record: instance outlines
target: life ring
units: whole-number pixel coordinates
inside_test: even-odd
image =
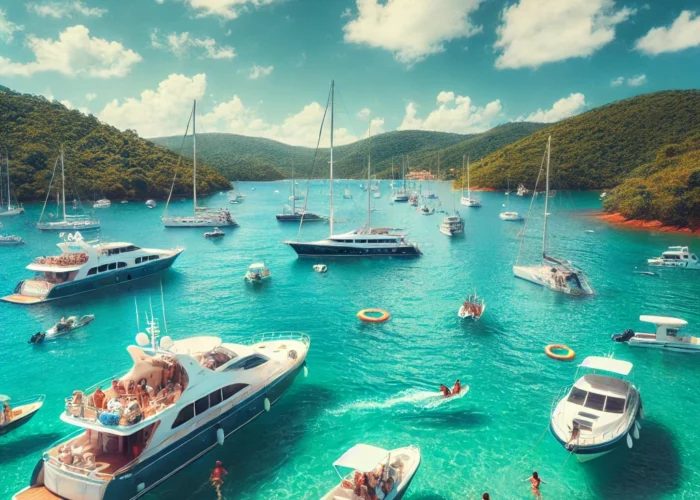
[[[565,345],[561,344],[550,344],[545,347],[545,354],[553,359],[566,361],[574,359],[575,353],[571,348]],[[555,350],[563,350],[567,352],[564,354],[558,354],[552,351]]]
[[[369,309],[364,309],[357,313],[357,318],[365,322],[374,323],[379,323],[384,322],[390,319],[390,315],[387,311],[380,309],[371,308]],[[379,314],[379,316],[370,316],[370,314]]]

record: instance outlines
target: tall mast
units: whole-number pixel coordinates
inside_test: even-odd
[[[464,192],[464,179],[465,167],[465,163],[466,155],[463,155],[463,167],[462,186],[462,191],[461,195],[463,198]]]
[[[548,203],[549,187],[549,171],[550,163],[551,141],[551,136],[549,136],[547,146],[546,173],[546,189],[545,193],[544,216],[543,241],[542,242],[542,254],[543,260],[546,256],[546,246],[547,224]]]
[[[468,199],[471,199],[470,184],[470,179],[469,160],[469,156],[467,156],[467,189]]]
[[[295,203],[296,199],[295,188],[294,167],[293,160],[292,163],[292,214],[296,214],[296,208]]]
[[[334,116],[334,80],[331,83],[331,117],[330,140],[330,225],[330,235],[333,236],[334,216],[333,184],[333,150]]]
[[[438,150],[438,157],[437,170],[438,168],[437,177],[437,181],[441,180],[440,179],[440,154]]]
[[[7,194],[8,212],[11,208],[10,187],[9,165],[9,155],[6,150],[6,154],[7,186]]]
[[[367,193],[368,191],[367,204],[367,227],[368,235],[371,230],[371,199],[372,193],[371,184],[371,119],[368,131],[369,140],[368,145],[368,186]]]
[[[63,146],[61,146],[61,161],[62,183],[62,194],[63,216],[63,220],[65,223],[66,219],[66,215],[65,192],[65,182],[64,161],[64,157]]]
[[[196,176],[196,118],[196,99],[193,104],[192,119],[193,117],[193,195],[194,213],[194,217],[197,218],[197,199]]]

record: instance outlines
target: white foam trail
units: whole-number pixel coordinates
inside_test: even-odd
[[[465,395],[469,390],[469,386],[464,386],[460,394],[449,398],[444,397],[441,392],[427,391],[415,389],[410,389],[403,391],[396,396],[383,401],[359,401],[345,405],[337,410],[332,410],[331,413],[338,415],[354,410],[356,411],[382,409],[389,408],[400,405],[410,405],[421,408],[434,408],[448,401],[459,399]]]

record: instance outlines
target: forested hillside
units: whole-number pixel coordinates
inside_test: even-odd
[[[134,131],[122,132],[113,127],[101,123],[93,116],[86,116],[78,111],[72,111],[56,101],[50,102],[43,97],[17,93],[0,86],[0,152],[9,154],[12,191],[19,200],[43,200],[46,196],[51,175],[62,144],[65,151],[67,197],[79,196],[90,199],[104,195],[112,199],[164,197],[169,193],[178,160],[177,154],[138,137]],[[202,164],[198,169],[198,188],[202,193],[230,189],[230,183],[221,175]],[[192,191],[191,161],[184,158],[178,172],[176,192],[187,193]]]

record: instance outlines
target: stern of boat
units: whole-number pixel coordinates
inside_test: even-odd
[[[25,305],[30,305],[39,303],[45,301],[53,286],[52,284],[45,281],[37,280],[23,280],[14,288],[14,293],[4,297],[1,297],[0,300],[11,303]]]

